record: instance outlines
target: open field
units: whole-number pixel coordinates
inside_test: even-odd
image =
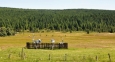
[[[16,36],[4,37],[0,37],[0,61],[5,62],[65,62],[63,61],[68,62],[99,62],[115,62],[115,44],[115,33],[93,33],[87,34],[84,32],[69,33],[65,33],[56,32],[52,33],[21,33],[14,35]],[[35,40],[39,39],[43,39],[42,40],[43,43],[47,42],[51,42],[50,41],[52,38],[55,39],[56,43],[58,43],[62,41],[62,39],[70,45],[68,45],[69,49],[67,50],[64,49],[60,50],[49,50],[37,49],[39,50],[33,49],[24,49],[25,58],[23,61],[20,57],[20,53],[22,49],[22,47],[24,47],[26,46],[26,42],[32,42],[33,36]],[[49,53],[51,57],[49,61]],[[110,56],[108,54],[109,52]]]
[[[113,47],[114,49],[115,45],[115,33],[94,33],[86,34],[85,32],[69,33],[62,33],[57,32],[53,33],[23,33],[25,34],[21,33],[14,35],[16,36],[4,37],[0,37],[0,47],[4,49],[4,48],[11,47],[15,47],[13,46],[18,47],[24,47],[26,44],[26,42],[32,42],[33,37],[35,40],[40,39],[45,43],[46,42],[50,42],[52,38],[55,39],[56,43],[58,43],[62,41],[63,38],[63,41],[69,43],[69,48],[111,48]]]

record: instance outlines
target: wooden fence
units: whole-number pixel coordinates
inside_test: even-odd
[[[68,43],[35,43],[27,42],[26,45],[27,48],[30,49],[68,49]]]

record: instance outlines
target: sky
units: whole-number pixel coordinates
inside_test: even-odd
[[[0,0],[0,7],[6,7],[17,8],[32,9],[98,9],[111,10],[115,10],[115,0]]]

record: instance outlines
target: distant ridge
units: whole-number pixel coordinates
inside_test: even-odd
[[[88,10],[107,10],[109,9],[90,9],[82,8],[72,9],[74,8],[68,9],[35,9],[23,8],[19,8],[7,7],[0,7],[0,8],[4,8],[17,9],[23,9],[36,10],[85,10],[83,9]],[[109,10],[110,11],[115,11],[115,10]]]

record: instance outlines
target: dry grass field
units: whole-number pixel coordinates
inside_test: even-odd
[[[5,62],[114,62],[115,61],[114,57],[115,59],[115,33],[93,33],[87,34],[84,32],[80,32],[66,33],[54,32],[51,32],[47,33],[19,33],[14,36],[2,37],[0,37],[0,61]],[[37,39],[41,39],[43,43],[48,42],[50,43],[52,38],[55,39],[56,43],[58,43],[62,41],[63,38],[63,41],[68,43],[68,48],[70,49],[52,50],[36,49],[24,49],[24,52],[26,56],[25,60],[21,60],[19,53],[21,52],[22,48],[26,46],[26,42],[32,42],[33,37],[36,41]],[[49,54],[51,54],[51,60],[49,60]],[[67,58],[66,61],[65,60],[65,54],[67,54]],[[110,58],[108,54],[108,52],[110,54]],[[9,60],[10,53],[11,55],[10,59]]]
[[[2,37],[0,37],[0,46],[1,48],[16,47],[24,47],[26,46],[26,42],[32,42],[33,37],[35,40],[40,39],[41,39],[43,43],[48,42],[50,43],[51,39],[55,39],[56,43],[58,43],[62,41],[63,39],[63,41],[68,43],[69,44],[69,48],[114,48],[115,46],[115,33],[94,33],[86,34],[85,32],[81,32],[67,33],[53,32],[55,33],[26,33],[22,34],[24,33],[19,33],[14,36]]]

